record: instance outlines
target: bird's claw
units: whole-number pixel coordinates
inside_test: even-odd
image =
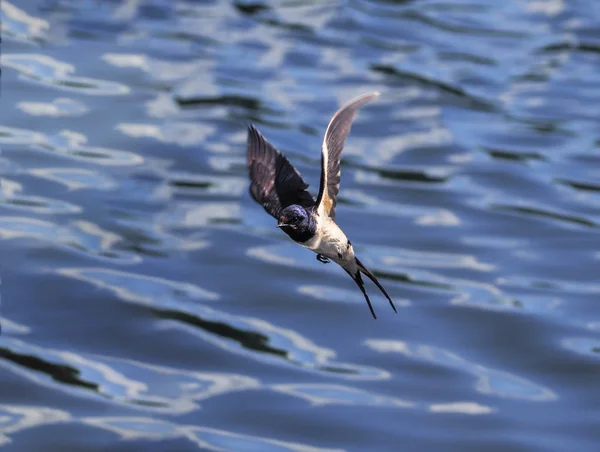
[[[326,264],[330,262],[330,259],[320,254],[317,254],[316,259],[321,262],[321,263]]]

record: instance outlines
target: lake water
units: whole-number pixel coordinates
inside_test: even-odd
[[[597,451],[600,443],[600,4],[595,0],[268,1],[130,0],[3,0],[2,5],[2,88],[0,100],[0,267],[2,304],[0,314],[0,444],[8,451],[454,451]],[[246,124],[251,123],[287,155],[317,192],[322,135],[333,112],[350,98],[377,89],[383,95],[360,111],[345,147],[337,219],[363,262],[376,273],[399,308],[396,315],[374,285],[366,283],[379,319],[373,320],[358,288],[338,266],[318,263],[314,254],[292,243],[249,195],[245,156]]]

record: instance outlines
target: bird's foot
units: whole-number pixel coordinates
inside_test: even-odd
[[[321,263],[326,264],[330,262],[330,259],[320,254],[317,254],[316,259],[321,262]]]

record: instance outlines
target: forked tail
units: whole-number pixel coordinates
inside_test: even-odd
[[[388,300],[393,310],[397,313],[397,311],[394,305],[392,300],[386,291],[372,272],[364,266],[360,260],[356,257],[356,263],[358,264],[359,270],[367,276],[382,292]]]
[[[364,287],[364,282],[361,276],[361,272],[367,276],[382,292],[388,300],[393,309],[397,314],[397,311],[390,297],[372,272],[366,268],[358,258],[355,258],[358,266],[359,271],[354,275],[348,272],[352,278],[356,283],[362,292],[366,300],[372,315],[375,320],[376,316],[375,314],[369,298]]]
[[[355,274],[357,275],[353,275],[348,271],[346,270],[347,272],[352,278],[358,286],[363,294],[366,300],[371,313],[374,319],[376,319],[377,318],[374,312],[372,305],[364,287],[364,282],[361,276],[360,271]]]

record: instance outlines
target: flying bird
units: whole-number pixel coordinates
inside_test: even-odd
[[[323,263],[328,263],[332,260],[341,266],[353,279],[363,294],[373,317],[377,318],[365,289],[361,273],[367,276],[382,292],[388,300],[393,310],[397,311],[390,297],[372,272],[356,257],[351,243],[335,221],[336,203],[340,182],[340,160],[343,147],[350,130],[352,122],[358,110],[367,103],[379,96],[377,92],[362,95],[348,102],[335,113],[328,125],[322,145],[320,187],[316,201],[307,190],[308,186],[298,171],[283,154],[269,143],[253,125],[249,126],[247,141],[247,163],[250,179],[250,195],[271,215],[278,221],[277,226],[298,244],[311,250],[317,254],[316,258]]]

